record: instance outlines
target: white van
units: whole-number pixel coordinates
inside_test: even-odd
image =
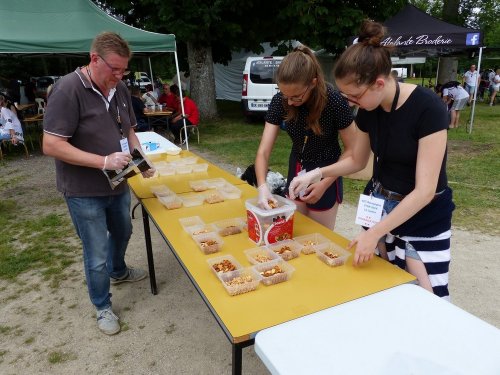
[[[267,111],[270,102],[272,98],[279,90],[275,80],[275,76],[277,69],[284,57],[248,57],[245,66],[243,73],[242,102],[244,112],[247,117],[259,115],[264,115]]]

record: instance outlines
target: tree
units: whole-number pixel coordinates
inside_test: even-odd
[[[175,34],[178,41],[179,52],[186,51],[191,79],[191,95],[198,104],[202,118],[213,118],[217,116],[215,100],[215,85],[213,73],[213,62],[225,63],[229,61],[232,51],[243,49],[260,53],[262,42],[270,42],[278,45],[283,41],[294,39],[300,40],[313,47],[320,47],[335,53],[343,50],[348,37],[356,32],[362,19],[366,17],[382,20],[395,13],[405,4],[404,0],[382,0],[377,2],[328,0],[277,0],[271,1],[257,0],[242,2],[236,2],[232,0],[185,0],[181,2],[172,0],[102,0],[97,3],[111,13],[119,16],[126,23],[152,31]]]

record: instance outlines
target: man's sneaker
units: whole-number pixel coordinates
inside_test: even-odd
[[[115,315],[110,307],[103,310],[97,310],[97,320],[98,328],[104,333],[108,335],[113,335],[119,332],[120,330],[119,318]]]
[[[128,268],[126,274],[122,277],[118,279],[116,278],[110,277],[110,281],[112,285],[115,285],[126,282],[134,282],[139,281],[145,279],[148,275],[146,271],[142,270],[143,269]]]

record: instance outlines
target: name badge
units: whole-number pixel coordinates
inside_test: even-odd
[[[358,205],[355,223],[367,227],[371,227],[378,223],[382,218],[382,213],[384,204],[384,200],[382,199],[367,195],[361,194]]]
[[[128,142],[129,141],[125,138],[122,138],[120,141],[121,148],[122,152],[129,153],[130,153]]]

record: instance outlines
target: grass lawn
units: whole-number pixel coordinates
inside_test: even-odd
[[[475,118],[472,133],[468,134],[465,126],[470,116],[470,106],[463,110],[460,119],[460,128],[449,131],[448,158],[448,177],[454,192],[454,199],[457,207],[455,211],[453,221],[454,225],[464,229],[472,229],[496,235],[500,234],[499,218],[500,196],[500,104],[490,108],[486,103],[478,103],[475,112]],[[239,102],[217,101],[221,120],[202,123],[200,149],[216,154],[221,160],[243,168],[253,163],[263,128],[263,120],[252,123],[245,122]],[[283,131],[279,136],[271,157],[270,164],[271,170],[279,172],[286,176],[288,157],[291,143],[287,134]],[[346,179],[344,187],[346,201],[356,205],[360,193],[365,185],[364,181]]]

